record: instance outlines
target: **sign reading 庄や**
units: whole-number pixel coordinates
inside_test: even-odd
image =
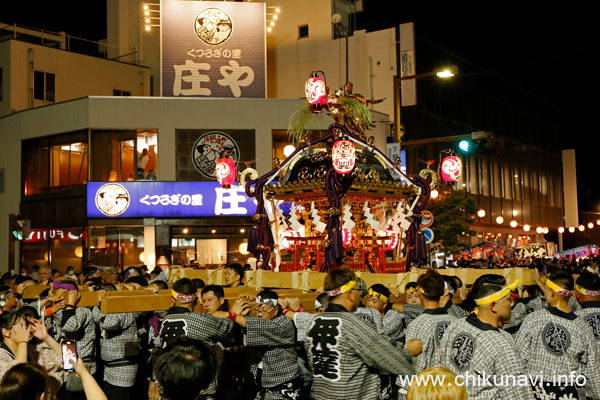
[[[250,216],[256,212],[256,201],[247,197],[242,186],[225,189],[217,182],[87,182],[87,218],[121,217],[126,218],[138,217],[200,217],[229,215],[234,216]],[[115,195],[114,185],[120,186]]]
[[[162,96],[258,98],[266,98],[266,72],[265,3],[193,1],[167,1],[161,3],[161,56]]]

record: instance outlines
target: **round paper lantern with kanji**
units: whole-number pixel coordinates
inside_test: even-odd
[[[350,173],[354,169],[355,163],[355,149],[354,145],[351,141],[347,140],[338,140],[333,144],[332,155],[332,163],[335,171],[341,174],[346,174]]]
[[[396,247],[396,246],[398,242],[398,236],[393,230],[387,229],[389,230],[381,230],[377,232],[377,237],[383,237],[388,236],[391,238],[384,240],[385,246],[385,250],[390,250]]]
[[[324,105],[327,100],[327,91],[325,81],[321,78],[317,76],[311,76],[307,81],[305,85],[305,93],[307,100],[310,105]]]
[[[220,158],[215,167],[215,174],[219,183],[225,188],[230,188],[234,182],[236,177],[236,167],[235,163],[232,159],[228,158]]]
[[[442,179],[446,182],[456,182],[460,178],[462,170],[462,163],[459,157],[455,156],[448,156],[443,159],[440,167],[441,175]]]

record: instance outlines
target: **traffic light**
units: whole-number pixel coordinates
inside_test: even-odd
[[[12,216],[11,227],[11,231],[15,239],[21,241],[28,236],[29,232],[29,222],[26,218],[19,215],[15,215],[17,216]]]
[[[471,133],[471,139],[464,139],[460,141],[458,147],[463,153],[470,154],[478,153],[480,154],[498,152],[502,151],[504,148],[504,139],[495,138],[493,132],[478,131]]]
[[[473,143],[469,140],[462,140],[459,142],[459,146],[460,150],[466,153],[468,153],[472,151],[473,147]]]

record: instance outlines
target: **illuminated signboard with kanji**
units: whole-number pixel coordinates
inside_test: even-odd
[[[87,218],[105,218],[109,217],[135,218],[168,217],[200,217],[223,216],[252,216],[256,211],[256,201],[247,197],[242,186],[233,186],[229,189],[225,189],[217,182],[87,182]]]
[[[161,74],[162,78],[161,95],[167,97],[257,98],[266,98],[266,70],[265,3],[193,1],[162,1],[161,6]]]

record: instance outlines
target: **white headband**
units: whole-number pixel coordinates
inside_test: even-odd
[[[257,296],[255,300],[256,303],[259,304],[265,304],[270,306],[274,308],[275,306],[276,308],[278,304],[278,300],[276,299],[262,299],[261,296]]]
[[[455,292],[455,291],[446,281],[444,281],[444,285],[445,289],[447,289],[452,296]]]

